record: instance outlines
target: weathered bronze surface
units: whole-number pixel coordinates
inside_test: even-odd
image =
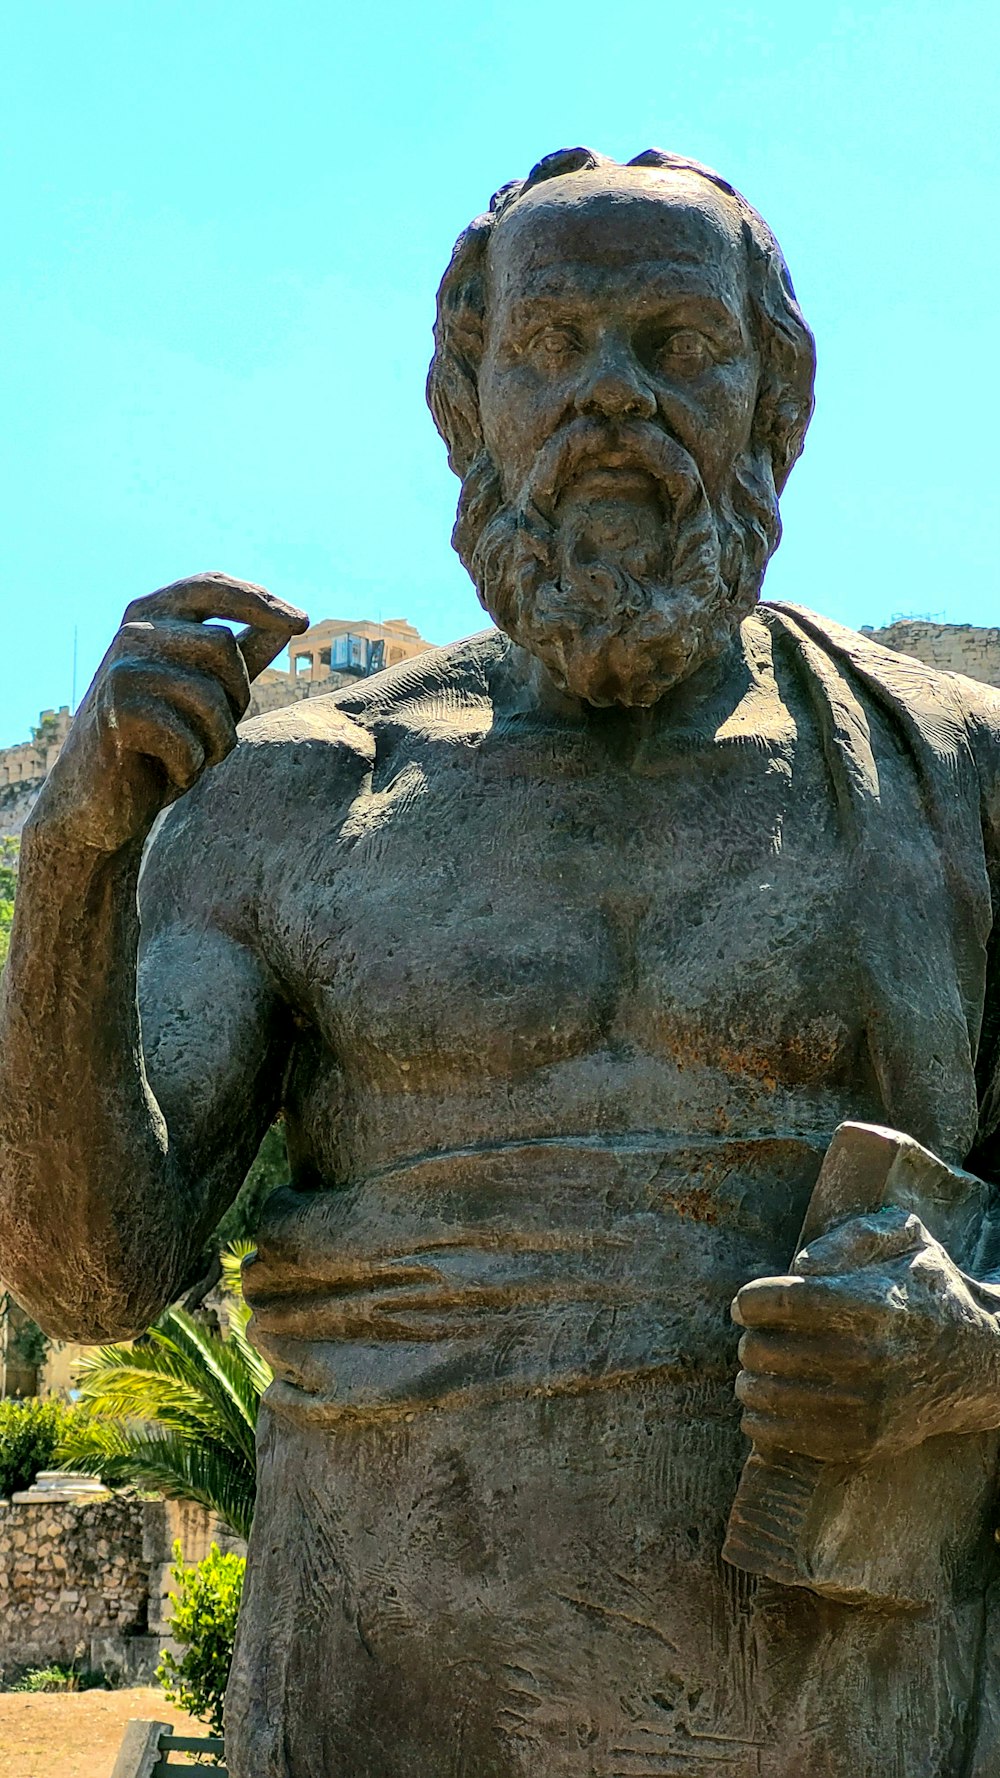
[[[441,289],[429,398],[462,486],[455,542],[499,628],[235,731],[253,677],[305,620],[262,590],[214,574],[180,582],[130,607],[26,830],[17,917],[0,1010],[0,1270],[51,1332],[98,1340],[136,1333],[170,1300],[279,1109],[286,1117],[292,1181],[270,1201],[247,1282],[257,1338],[276,1370],[259,1445],[261,1488],[229,1714],[229,1767],[240,1778],[991,1778],[1000,1773],[1000,1617],[993,1527],[1000,1400],[997,1166],[1000,1042],[995,913],[1000,884],[1000,698],[986,687],[921,667],[796,606],[758,603],[783,488],[811,414],[813,348],[776,243],[757,214],[715,174],[654,150],[626,167],[571,149],[505,190],[461,238]]]

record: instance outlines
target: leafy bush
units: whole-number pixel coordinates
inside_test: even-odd
[[[166,1649],[155,1672],[169,1700],[210,1725],[215,1732],[222,1734],[224,1697],[230,1669],[246,1563],[242,1556],[221,1553],[214,1543],[208,1556],[194,1567],[184,1568],[180,1543],[174,1543],[172,1575],[179,1589],[170,1595],[174,1605],[170,1632],[183,1651],[179,1661]]]
[[[16,886],[19,843],[16,839],[4,838],[0,840],[0,970],[6,960],[13,917],[14,901]]]
[[[54,1468],[60,1445],[78,1419],[77,1411],[58,1400],[29,1397],[24,1399],[10,1398],[0,1400],[0,1498],[9,1498],[13,1493],[30,1487],[39,1471]]]
[[[46,1693],[60,1693],[81,1691],[100,1688],[109,1689],[105,1675],[98,1670],[53,1664],[47,1667],[29,1669],[11,1689],[15,1692]]]

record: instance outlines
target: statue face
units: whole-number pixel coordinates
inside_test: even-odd
[[[725,648],[758,594],[767,558],[778,534],[774,481],[752,439],[759,364],[749,322],[746,252],[737,208],[698,176],[619,168],[562,176],[529,191],[502,218],[490,243],[485,348],[477,382],[484,447],[465,479],[455,539],[486,607],[501,627],[542,661],[558,685],[590,703],[646,706]]]
[[[610,458],[616,423],[631,416],[668,429],[697,462],[710,500],[717,498],[748,441],[759,370],[747,320],[746,258],[735,208],[701,178],[636,169],[613,169],[572,175],[535,188],[517,203],[499,226],[491,243],[487,341],[478,381],[484,442],[500,472],[505,498],[517,501],[541,449],[567,421],[585,414],[606,422]],[[625,466],[607,462],[589,473],[589,492],[624,502],[641,498],[641,487]]]

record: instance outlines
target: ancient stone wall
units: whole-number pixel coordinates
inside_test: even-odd
[[[266,669],[253,684],[250,703],[245,721],[306,699],[325,695],[356,682],[352,676],[338,671],[332,671],[314,679],[304,675],[298,678],[277,669]]]
[[[32,739],[0,750],[0,786],[31,782],[45,777],[56,759],[72,723],[69,707],[65,705],[58,710],[43,710]]]
[[[19,835],[44,780],[40,778],[28,783],[17,783],[0,786],[0,837],[9,837]]]
[[[0,1669],[6,1678],[20,1669],[57,1663],[105,1667],[109,1646],[119,1653],[125,1640],[146,1633],[149,1593],[149,1567],[143,1555],[143,1503],[133,1499],[111,1497],[75,1502],[0,1503]]]
[[[6,1683],[30,1667],[77,1664],[120,1678],[150,1680],[163,1645],[169,1643],[171,1568],[175,1541],[180,1543],[183,1560],[192,1564],[207,1555],[213,1540],[222,1549],[245,1553],[245,1545],[229,1534],[216,1518],[199,1506],[124,1496],[101,1495],[73,1500],[17,1499],[11,1503],[0,1501],[0,1681]]]
[[[0,749],[0,838],[19,834],[42,785],[57,758],[69,731],[71,716],[68,705],[56,710],[43,710],[31,741]]]
[[[916,619],[901,619],[881,629],[865,628],[863,633],[892,650],[913,656],[925,664],[942,670],[958,672],[981,682],[1000,687],[1000,629],[956,624],[942,624]]]

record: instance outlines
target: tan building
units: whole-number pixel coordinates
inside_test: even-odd
[[[269,667],[260,675],[254,685],[249,715],[257,715],[309,697],[325,694],[355,680],[419,655],[430,646],[404,618],[375,623],[368,620],[325,620],[313,625],[289,644],[289,671]]]
[[[376,623],[365,620],[323,620],[292,641],[289,647],[290,677],[297,680],[305,671],[313,679],[323,678],[335,670],[351,676],[362,676],[398,664],[423,652],[430,646],[407,620],[398,618]]]

